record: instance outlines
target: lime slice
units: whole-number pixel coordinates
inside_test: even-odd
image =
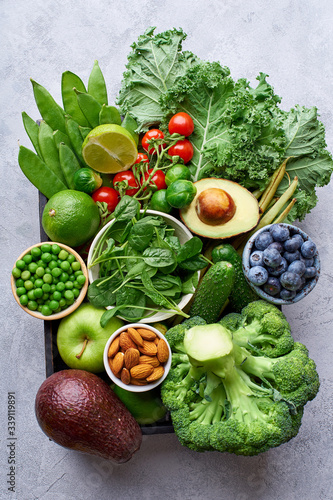
[[[137,157],[137,147],[131,133],[123,127],[115,124],[103,124],[93,129],[87,136],[83,142],[82,151],[84,160],[90,167],[99,172],[108,173],[115,173],[127,170],[133,165]]]

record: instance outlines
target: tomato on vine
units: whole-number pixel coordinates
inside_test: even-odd
[[[149,182],[149,185],[157,188],[157,190],[166,189],[167,187],[165,180],[165,175],[163,171],[158,169],[154,172],[154,173]],[[154,169],[148,169],[148,171],[144,173],[143,177],[141,179],[141,185],[146,181],[147,181],[149,177],[153,170]]]
[[[184,112],[179,112],[173,116],[170,120],[168,125],[168,129],[170,134],[177,133],[186,137],[192,134],[194,128],[194,124],[191,116]]]
[[[147,155],[144,153],[138,153],[136,161],[135,160],[134,164],[138,164],[142,162],[143,163],[149,163],[149,159]]]
[[[120,200],[118,191],[110,187],[103,186],[98,189],[92,193],[92,198],[96,203],[98,202],[103,203],[103,202],[107,203],[108,211],[108,212],[113,213],[119,201]]]
[[[178,156],[183,160],[185,164],[189,162],[192,159],[193,155],[193,147],[191,143],[188,139],[184,139],[179,141],[174,145],[170,147],[168,151],[169,155],[174,156]]]
[[[144,135],[141,142],[143,149],[149,153],[149,154],[153,154],[156,153],[155,148],[151,146],[150,147],[149,141],[152,139],[163,139],[164,135],[162,131],[158,129],[149,129]]]
[[[123,182],[127,181],[129,189],[126,189],[125,194],[129,196],[133,196],[138,192],[139,188],[137,181],[132,170],[128,170],[126,171],[120,172],[114,175],[113,182],[115,188],[119,190],[117,187],[117,184]]]

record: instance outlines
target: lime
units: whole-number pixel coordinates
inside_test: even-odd
[[[100,221],[100,216],[98,207],[89,195],[83,192],[72,190],[64,190],[58,192],[52,196],[46,204],[42,216],[42,225],[45,232],[52,241],[63,243],[71,247],[75,247],[83,244],[90,240],[96,233],[99,227]]]
[[[124,404],[140,425],[146,425],[151,424],[163,418],[166,413],[166,409],[162,403],[158,391],[153,390],[142,393],[137,393],[128,391],[116,385],[112,387],[114,392]]]
[[[87,165],[99,172],[106,173],[115,173],[127,170],[133,165],[137,157],[137,147],[131,133],[122,126],[114,124],[102,124],[91,130],[85,139],[82,146],[82,151],[83,157]]]

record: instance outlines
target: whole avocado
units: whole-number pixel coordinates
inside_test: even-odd
[[[38,390],[35,401],[35,411],[37,420],[42,430],[51,440],[64,447],[101,457],[119,464],[127,462],[140,447],[142,440],[142,433],[139,425],[131,414],[105,381],[96,375],[84,370],[69,369],[60,371],[53,374],[44,381]]]

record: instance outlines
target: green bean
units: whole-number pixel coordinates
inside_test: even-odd
[[[87,93],[80,92],[75,87],[75,91],[77,95],[78,105],[88,121],[91,127],[94,128],[99,125],[99,114],[101,110],[101,104],[91,95]]]
[[[71,147],[71,142],[67,134],[65,134],[62,132],[58,130],[57,130],[53,132],[53,138],[56,145],[57,149],[59,149],[59,145],[62,141],[70,147]]]
[[[54,130],[60,130],[64,133],[66,133],[65,124],[65,113],[63,109],[57,104],[49,92],[42,86],[33,80],[31,78],[35,100],[40,113],[42,117],[49,126]]]
[[[67,188],[67,187],[57,175],[51,170],[48,167],[34,152],[24,146],[20,146],[19,150],[18,161],[20,167],[23,173],[36,188],[49,199],[56,193]]]
[[[38,141],[43,161],[54,174],[66,184],[65,179],[62,172],[59,159],[59,153],[53,137],[53,131],[51,127],[45,122],[41,121],[39,128]]]
[[[67,71],[62,74],[61,86],[63,105],[66,113],[72,117],[76,122],[82,126],[88,126],[88,123],[78,104],[76,95],[73,89],[76,88],[80,91],[85,93],[87,92],[85,86],[80,77],[69,71]]]
[[[100,68],[97,60],[95,60],[88,82],[88,93],[94,97],[101,105],[106,104],[107,106],[108,101],[106,85],[104,77]]]
[[[70,189],[74,189],[74,176],[75,172],[81,168],[81,166],[71,148],[70,148],[64,143],[59,144],[59,152],[60,162],[63,174]]]
[[[121,117],[119,112],[117,108],[113,106],[110,106],[103,104],[99,116],[99,123],[102,124],[114,124],[121,125]]]
[[[66,126],[67,134],[69,137],[71,143],[71,147],[75,153],[80,162],[84,165],[85,165],[82,154],[82,147],[83,141],[80,130],[79,129],[79,125],[75,120],[68,116],[66,118]]]
[[[83,140],[85,139],[88,134],[91,130],[91,128],[89,127],[83,127],[79,126],[79,130],[81,134]]]
[[[131,133],[136,145],[138,145],[139,139],[139,135],[135,131],[138,127],[137,123],[134,118],[132,118],[127,112],[122,122],[122,126],[126,129]]]
[[[22,112],[22,118],[25,130],[31,142],[35,149],[36,153],[40,156],[41,156],[38,140],[39,127],[36,121],[29,117],[26,112]]]

